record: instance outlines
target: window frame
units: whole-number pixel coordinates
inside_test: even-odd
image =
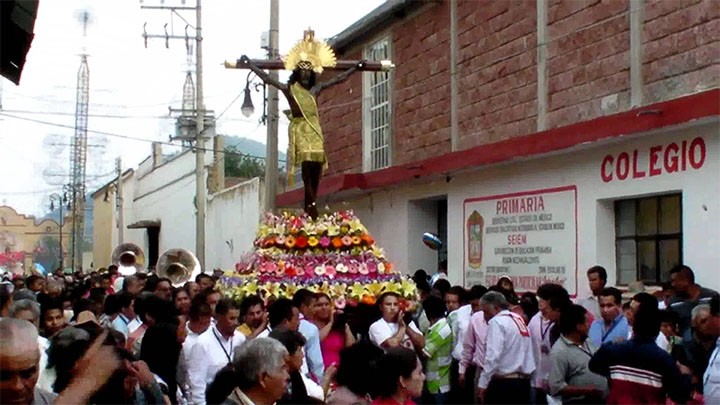
[[[389,139],[387,143],[387,166],[373,166],[373,157],[372,138],[373,134],[371,109],[374,107],[372,98],[371,87],[371,75],[376,72],[363,72],[362,78],[362,172],[370,172],[380,170],[393,166],[394,137],[393,130],[393,90],[394,74],[392,70],[386,73],[388,76],[387,83],[388,127]],[[387,59],[392,61],[393,49],[393,44],[391,34],[385,34],[372,40],[363,48],[362,53],[364,58],[369,59],[369,54],[371,49],[381,43],[386,41],[388,52]]]
[[[673,193],[653,195],[653,196],[620,199],[613,201],[614,216],[616,275],[617,285],[629,285],[627,284],[621,284],[621,270],[618,265],[618,242],[630,240],[635,242],[635,275],[636,281],[641,281],[644,285],[657,286],[663,282],[661,276],[661,268],[660,264],[661,260],[660,245],[662,241],[674,240],[678,240],[678,262],[683,263],[683,201],[681,192],[673,192]],[[662,198],[677,197],[679,201],[678,206],[679,215],[678,232],[664,234],[660,233],[660,227],[662,215]],[[639,262],[638,247],[638,242],[654,241],[655,247],[655,281],[642,280]],[[640,201],[654,199],[656,202],[656,229],[654,234],[646,235],[638,235],[638,225],[637,221],[640,213]],[[618,236],[618,208],[620,203],[632,201],[634,206],[634,228],[633,235],[625,236]]]

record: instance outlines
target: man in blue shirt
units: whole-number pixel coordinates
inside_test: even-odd
[[[629,329],[628,322],[622,311],[621,305],[622,295],[621,291],[613,287],[608,287],[603,289],[599,297],[599,304],[602,319],[598,319],[593,322],[590,328],[589,337],[595,347],[599,347],[608,342],[615,342],[627,340]]]
[[[307,289],[299,289],[293,297],[293,305],[298,308],[300,315],[300,320],[299,331],[306,339],[305,348],[305,358],[307,365],[308,372],[307,377],[314,377],[316,382],[322,382],[324,371],[324,363],[320,345],[319,329],[310,321],[313,317],[314,306],[316,301],[316,295]]]

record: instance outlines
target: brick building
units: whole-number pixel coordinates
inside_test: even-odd
[[[572,294],[585,295],[584,269],[597,263],[607,267],[611,284],[626,285],[640,279],[650,285],[667,280],[670,266],[682,262],[695,268],[700,282],[720,289],[720,279],[712,275],[720,256],[720,90],[720,2],[712,0],[516,0],[488,1],[466,0],[432,1],[390,0],[330,40],[341,59],[391,59],[397,67],[390,73],[362,73],[324,92],[318,99],[330,166],[321,183],[320,198],[334,209],[351,207],[359,214],[398,267],[410,273],[419,267],[432,271],[446,256],[451,282],[492,284],[501,274],[510,275],[522,291],[547,280],[562,281]],[[437,232],[447,244],[439,254],[422,246],[422,232]],[[302,190],[293,190],[277,196],[278,207],[301,206]]]

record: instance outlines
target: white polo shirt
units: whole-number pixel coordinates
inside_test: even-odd
[[[190,388],[190,403],[197,405],[202,405],[206,404],[205,397],[206,386],[214,380],[216,373],[232,361],[234,350],[245,342],[246,338],[243,334],[235,330],[232,337],[229,340],[224,338],[215,325],[212,325],[207,331],[200,335],[191,350],[188,366],[188,376]]]

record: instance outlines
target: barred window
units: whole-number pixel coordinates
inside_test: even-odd
[[[363,80],[363,163],[364,171],[372,171],[381,169],[391,166],[392,140],[391,82],[391,72],[365,72]],[[365,60],[391,60],[390,38],[383,38],[365,49]]]
[[[671,194],[638,199],[620,200],[615,202],[616,251],[617,269],[617,279],[619,285],[627,285],[636,281],[641,281],[647,285],[656,285],[670,280],[669,272],[672,267],[682,262],[682,219],[681,194]]]

